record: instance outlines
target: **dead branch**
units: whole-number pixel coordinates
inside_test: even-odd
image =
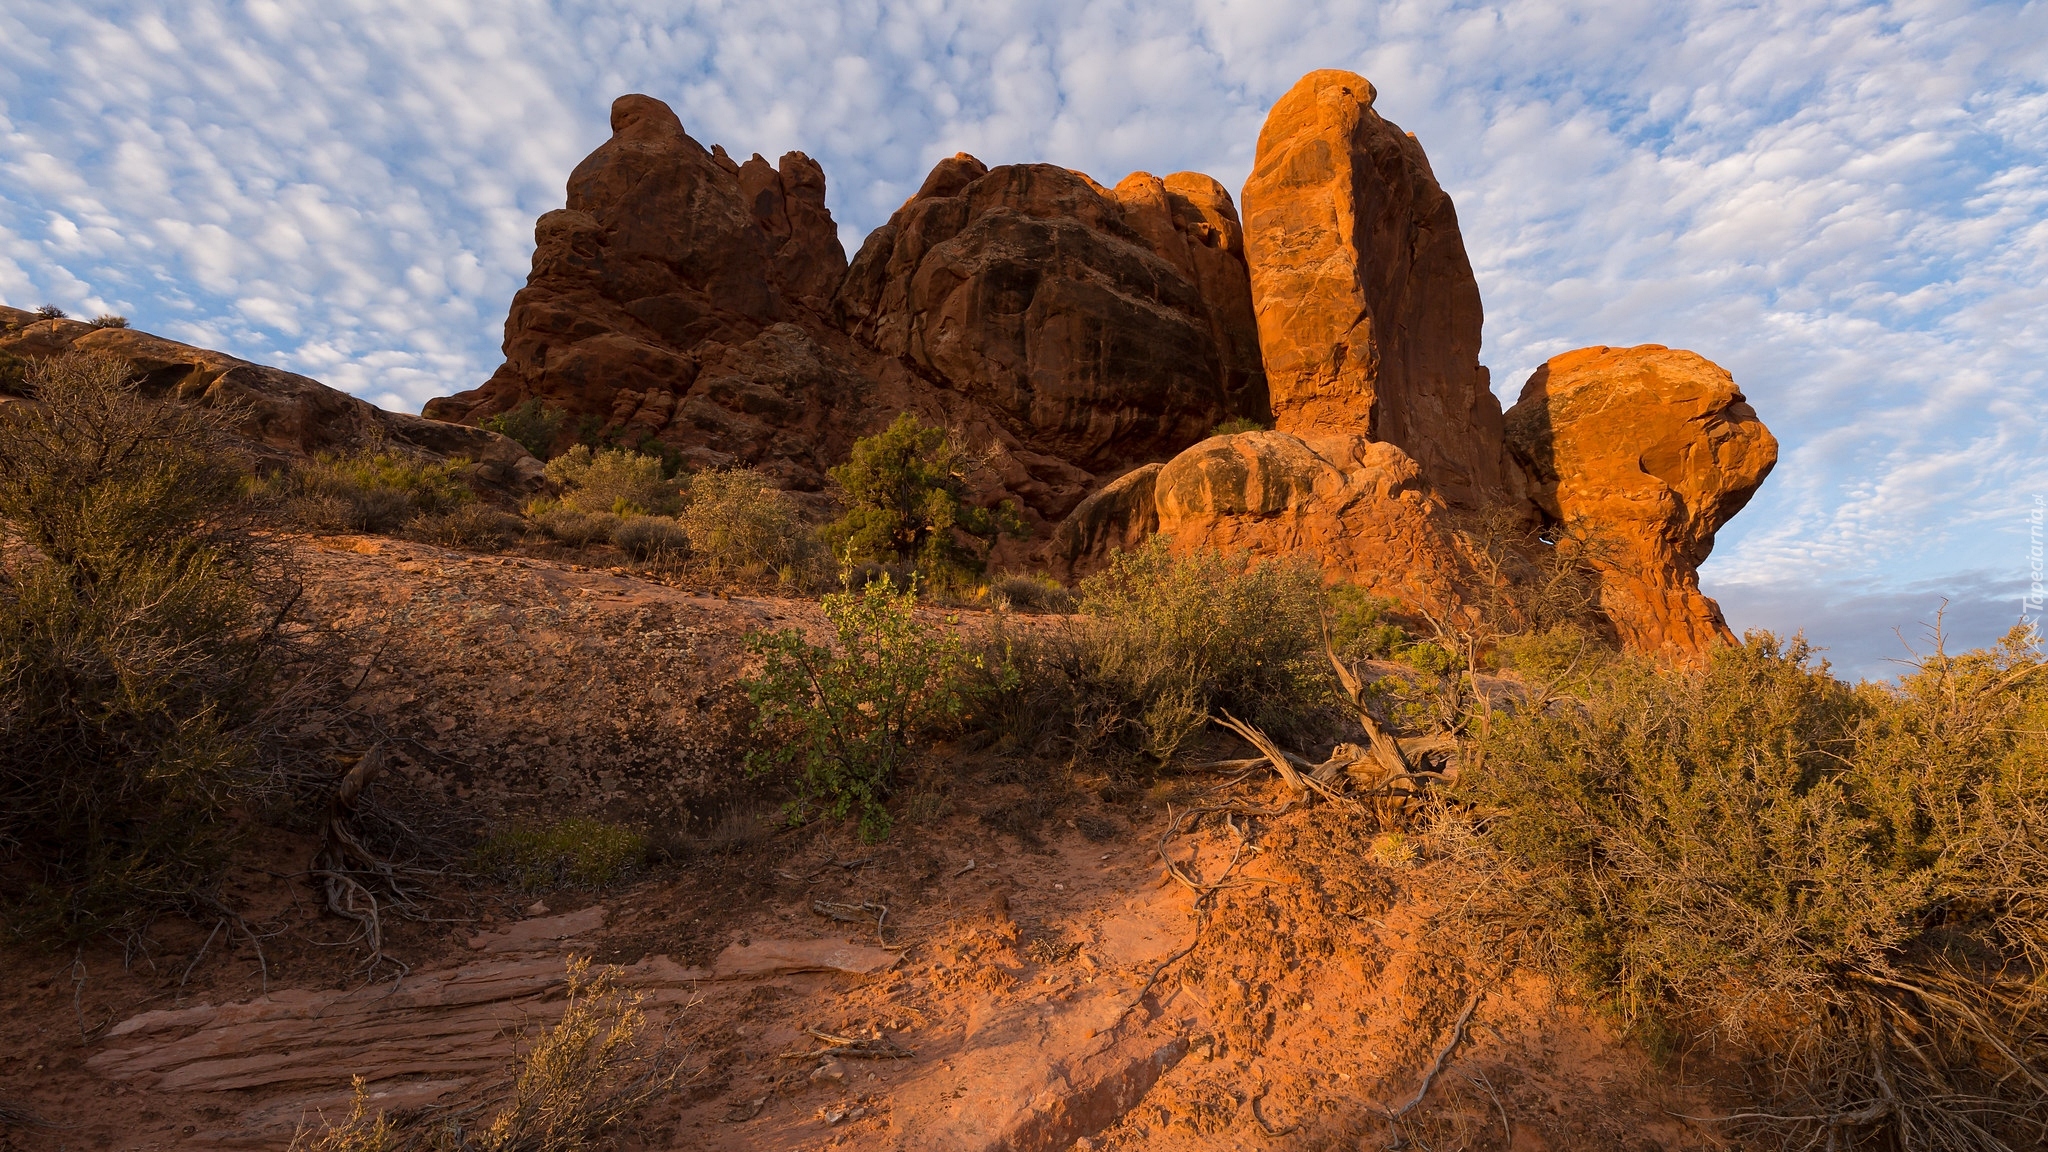
[[[1414,1096],[1398,1110],[1385,1112],[1390,1121],[1398,1123],[1424,1099],[1455,1048],[1463,1039],[1467,1025],[1484,994],[1482,990],[1473,993],[1455,1023],[1447,1040],[1436,1056]]]

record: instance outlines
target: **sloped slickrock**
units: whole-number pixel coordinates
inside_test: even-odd
[[[73,350],[118,356],[136,365],[145,393],[171,395],[181,400],[209,407],[232,406],[247,414],[240,430],[259,455],[278,460],[392,442],[438,457],[463,457],[476,463],[478,478],[491,485],[519,493],[539,485],[543,465],[508,437],[479,428],[387,411],[307,377],[173,341],[132,328],[96,328],[78,321],[41,319],[28,312],[0,306],[0,351],[25,359],[52,356]]]
[[[1733,637],[1716,604],[1699,591],[1697,567],[1709,556],[1717,530],[1747,503],[1777,461],[1777,444],[1726,370],[1694,353],[1653,344],[1629,348],[1589,347],[1554,357],[1532,375],[1506,419],[1508,445],[1532,481],[1532,496],[1550,520],[1591,533],[1601,577],[1601,607],[1627,644],[1645,650],[1673,649],[1695,652]]]
[[[1482,307],[1451,199],[1437,182],[1419,142],[1374,111],[1375,88],[1364,77],[1325,69],[1305,75],[1270,111],[1259,137],[1253,170],[1243,190],[1244,240],[1275,428],[1305,437],[1357,433],[1398,447],[1415,461],[1423,477],[1453,504],[1477,508],[1502,498],[1501,410],[1480,360]]]
[[[1118,471],[1186,448],[1228,415],[1263,410],[1263,381],[1250,347],[1253,328],[1234,212],[1225,193],[1206,178],[1183,174],[1160,181],[1142,174],[1124,182],[1129,201],[1079,174],[1045,163],[986,168],[963,154],[940,163],[918,193],[870,236],[854,260],[838,296],[839,315],[855,338],[885,355],[902,360],[932,384],[978,401],[1023,447],[1093,473]]]
[[[571,172],[565,206],[539,218],[530,278],[514,299],[505,324],[504,362],[481,388],[428,402],[427,415],[471,423],[534,398],[569,414],[564,439],[592,429],[634,445],[655,438],[679,450],[698,468],[759,463],[790,487],[813,490],[848,448],[874,382],[851,345],[822,314],[845,269],[844,253],[825,201],[825,176],[814,160],[793,151],[772,167],[758,155],[741,164],[691,138],[666,103],[630,94],[612,105],[612,136]]]
[[[1164,464],[1154,463],[1132,470],[1091,493],[1059,526],[1049,553],[1056,575],[1068,580],[1102,569],[1113,552],[1134,550],[1159,530],[1159,519],[1155,502],[1155,483]]]

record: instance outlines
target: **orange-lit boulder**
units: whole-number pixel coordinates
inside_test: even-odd
[[[1549,520],[1589,534],[1601,579],[1601,607],[1626,643],[1639,649],[1696,652],[1732,637],[1716,603],[1699,592],[1697,568],[1709,555],[1718,529],[1746,504],[1777,461],[1777,444],[1726,370],[1694,353],[1652,344],[1629,348],[1589,347],[1554,357],[1533,374],[1506,418],[1507,441],[1515,458],[1529,476],[1532,497]]]

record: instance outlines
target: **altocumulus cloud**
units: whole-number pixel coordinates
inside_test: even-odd
[[[1305,70],[1336,65],[1373,78],[1383,112],[1418,135],[1457,202],[1489,311],[1486,355],[1505,400],[1542,358],[1581,344],[1657,342],[1694,348],[1729,367],[1785,444],[1779,471],[1723,538],[1705,579],[1728,593],[1733,622],[1784,625],[1804,602],[1824,635],[1952,591],[1959,639],[1975,643],[2018,610],[2030,494],[2048,490],[2048,325],[2048,6],[2035,3],[1409,2],[1367,4],[1288,0],[738,3],[357,0],[72,4],[27,2],[0,9],[0,300],[127,313],[141,326],[305,372],[395,408],[474,384],[492,369],[504,307],[524,275],[533,217],[560,204],[567,170],[603,137],[610,98],[643,90],[673,103],[695,135],[741,154],[801,148],[822,160],[849,249],[901,202],[937,158],[965,149],[992,163],[1048,159],[1111,181],[1132,170],[1199,169],[1240,185],[1267,105]]]

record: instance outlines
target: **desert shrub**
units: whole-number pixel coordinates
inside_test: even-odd
[[[593,452],[588,446],[578,445],[547,463],[546,476],[564,487],[559,503],[570,510],[592,513],[673,515],[681,507],[680,485],[666,474],[662,458],[613,448]]]
[[[691,541],[684,529],[673,518],[653,515],[627,515],[614,529],[611,536],[612,542],[636,560],[657,560],[683,557],[690,552]]]
[[[702,472],[693,477],[689,503],[677,519],[687,534],[691,551],[715,570],[779,571],[803,560],[804,533],[795,501],[753,468]]]
[[[946,629],[917,618],[915,584],[900,590],[886,577],[859,589],[826,595],[822,606],[834,633],[832,647],[813,645],[795,628],[754,636],[749,650],[763,659],[762,671],[743,683],[756,709],[755,734],[766,738],[766,746],[749,755],[748,768],[756,774],[793,764],[799,771],[799,794],[790,811],[793,819],[803,819],[815,803],[836,819],[857,815],[862,838],[877,840],[887,835],[891,821],[884,802],[913,741],[923,732],[957,717],[964,707],[963,674],[972,662],[961,641]]]
[[[845,494],[848,509],[821,534],[840,563],[894,562],[913,566],[926,580],[948,585],[964,583],[983,570],[985,549],[999,534],[1022,535],[1028,530],[1008,500],[993,509],[968,505],[967,461],[942,428],[926,426],[906,411],[884,432],[857,441],[847,462],[829,470]]]
[[[301,1127],[294,1135],[288,1152],[395,1152],[400,1145],[400,1134],[383,1113],[371,1111],[369,1094],[364,1078],[357,1074],[352,1079],[352,1095],[349,1114],[340,1121],[321,1128]]]
[[[1225,710],[1290,742],[1315,743],[1335,719],[1322,638],[1323,593],[1318,572],[1308,565],[1207,552],[1176,556],[1163,538],[1154,538],[1139,550],[1117,554],[1108,569],[1081,582],[1075,618],[1056,627],[1016,630],[1000,625],[989,639],[974,687],[979,733],[1011,748],[1042,753],[1061,747],[1074,757],[1123,752],[1167,760],[1216,713]]]
[[[300,523],[317,530],[386,532],[399,528],[416,517],[441,517],[477,499],[467,480],[467,464],[459,460],[439,460],[386,448],[368,448],[349,453],[324,453],[263,481],[261,493],[283,504],[290,515]]]
[[[1660,667],[1641,659],[1614,660],[1592,675],[1583,698],[1496,718],[1467,793],[1487,816],[1488,841],[1531,876],[1530,892],[1562,955],[1627,1019],[1673,1046],[1712,1042],[1746,1058],[1765,1106],[1747,1115],[1749,1126],[1794,1143],[1973,1148],[2033,1146],[2048,1115],[2048,1039],[2036,1022],[2048,966],[2048,681],[2034,635],[2016,632],[2001,647],[1953,658],[1938,652],[1897,684],[1850,688],[1833,679],[1805,645],[1757,634],[1693,667]]]
[[[0,395],[20,396],[26,394],[26,375],[28,364],[26,360],[4,351],[0,351]]]
[[[228,429],[235,415],[139,396],[125,360],[77,354],[35,361],[27,377],[38,404],[11,406],[0,423],[0,522],[15,540],[0,568],[0,860],[0,903],[16,933],[82,935],[139,923],[165,909],[194,908],[210,889],[224,856],[231,808],[251,787],[249,724],[264,696],[275,606],[262,575],[266,559],[238,516],[245,464]]]
[[[644,862],[648,848],[648,837],[630,829],[582,817],[573,817],[548,825],[516,825],[489,835],[474,851],[474,864],[480,872],[512,882],[531,892],[565,886],[595,888],[613,884],[631,875]]]
[[[524,521],[519,517],[479,502],[458,505],[447,512],[418,516],[410,524],[410,534],[419,539],[444,546],[484,551],[500,551],[514,541],[524,532]]]
[[[990,587],[990,597],[999,609],[1039,613],[1064,613],[1073,611],[1076,602],[1073,594],[1057,581],[1043,574],[1008,574],[994,580]]]
[[[34,314],[40,319],[48,320],[55,319],[64,319],[68,317],[67,312],[57,305],[47,303],[38,307]]]
[[[569,960],[567,994],[562,1016],[554,1025],[534,1034],[492,1119],[478,1130],[467,1132],[459,1119],[430,1121],[418,1116],[396,1124],[381,1113],[371,1114],[361,1077],[356,1078],[351,1112],[345,1120],[320,1130],[301,1130],[290,1147],[296,1152],[371,1152],[420,1147],[454,1152],[575,1152],[601,1146],[609,1129],[674,1086],[678,1070],[666,1057],[665,1045],[649,1045],[641,995],[618,988],[615,968],[605,967],[592,974],[588,957]]]
[[[587,513],[568,508],[553,500],[536,500],[526,508],[528,518],[551,538],[561,543],[576,547],[608,543],[621,522],[621,518],[609,512]]]
[[[120,329],[129,327],[129,320],[124,316],[107,313],[102,313],[89,322],[89,326],[96,329]]]
[[[1269,430],[1267,425],[1249,417],[1235,416],[1219,422],[1208,434],[1213,437]]]
[[[1356,585],[1342,584],[1326,589],[1327,623],[1331,645],[1342,658],[1353,661],[1363,659],[1392,660],[1413,644],[1408,629],[1401,623],[1399,602],[1370,594]]]
[[[480,421],[482,428],[503,434],[518,443],[534,456],[544,460],[550,456],[554,445],[562,432],[566,417],[565,411],[557,407],[545,405],[537,396],[526,400],[512,408]]]

